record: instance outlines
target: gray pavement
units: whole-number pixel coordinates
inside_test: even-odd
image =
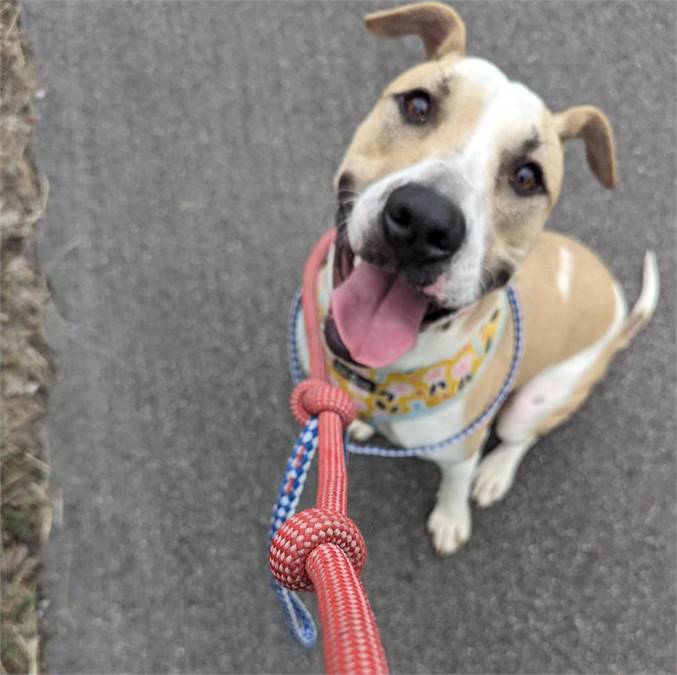
[[[285,364],[285,320],[307,249],[332,220],[331,177],[352,131],[388,79],[421,57],[417,41],[381,42],[360,28],[365,2],[41,2],[27,2],[27,24],[40,64],[47,97],[39,105],[38,156],[53,185],[41,249],[56,299],[48,328],[59,369],[48,426],[54,486],[63,492],[63,524],[46,548],[47,664],[51,672],[313,672],[321,669],[321,653],[304,654],[287,636],[267,580],[265,542],[270,506],[296,427],[285,406],[290,387]],[[441,561],[432,554],[423,526],[437,480],[435,467],[424,462],[351,458],[350,511],[367,536],[369,559],[364,576],[394,672],[675,672],[675,648],[675,4],[667,2],[474,2],[456,4],[468,24],[470,52],[489,58],[539,92],[554,109],[589,101],[607,110],[617,132],[621,187],[609,194],[594,184],[578,145],[569,151],[565,189],[551,226],[576,235],[599,251],[621,280],[631,300],[638,294],[643,250],[657,249],[665,288],[654,322],[614,364],[607,378],[577,417],[544,439],[524,463],[516,487],[503,504],[475,514],[473,540],[459,555]]]

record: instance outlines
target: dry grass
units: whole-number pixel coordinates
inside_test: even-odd
[[[13,673],[37,672],[40,662],[37,608],[40,545],[45,541],[50,528],[51,512],[48,485],[49,470],[44,453],[43,428],[48,390],[53,371],[43,329],[43,309],[49,293],[35,253],[36,226],[44,211],[48,185],[36,166],[29,146],[35,119],[30,105],[37,85],[31,57],[21,30],[19,4],[11,0],[0,0],[0,404],[1,520],[2,558],[0,565],[2,587],[1,670]]]

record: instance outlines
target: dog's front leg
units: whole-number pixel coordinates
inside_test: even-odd
[[[371,439],[375,432],[375,428],[360,419],[356,419],[348,426],[348,433],[351,439],[359,443],[363,443]]]
[[[431,536],[433,547],[438,555],[442,556],[452,554],[469,539],[471,531],[471,515],[469,497],[473,474],[479,457],[479,452],[475,452],[469,459],[459,460],[431,458],[438,464],[442,474],[440,485],[437,493],[436,504],[427,521],[427,529]]]

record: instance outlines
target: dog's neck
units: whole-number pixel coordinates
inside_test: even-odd
[[[497,308],[506,306],[505,292],[497,289],[474,304],[463,309],[448,317],[441,318],[427,326],[420,333],[415,347],[390,366],[388,370],[403,371],[430,366],[443,360],[458,352],[472,337],[480,325],[488,320]],[[334,247],[329,252],[327,263],[321,272],[318,287],[318,298],[323,316],[328,313],[331,293],[333,289],[332,276]]]
[[[509,308],[505,292],[494,292],[475,305],[444,319],[438,320],[420,332],[415,347],[391,365],[378,369],[358,365],[334,354],[327,346],[326,361],[330,380],[351,396],[362,420],[378,426],[381,422],[417,418],[464,398],[494,358],[508,320]],[[322,320],[328,315],[332,287],[333,257],[330,252],[328,264],[322,270],[318,285],[318,299]]]

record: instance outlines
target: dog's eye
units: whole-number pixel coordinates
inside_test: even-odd
[[[521,165],[514,170],[510,177],[510,182],[516,193],[523,196],[536,194],[544,191],[543,174],[541,167],[537,163],[530,162]]]
[[[423,90],[414,90],[407,93],[398,95],[397,97],[401,112],[406,121],[415,124],[423,124],[427,122],[432,114],[433,106],[433,102],[430,94]]]

